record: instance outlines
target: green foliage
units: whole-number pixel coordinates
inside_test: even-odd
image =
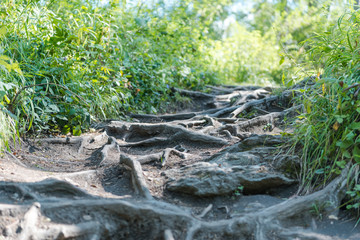
[[[315,67],[319,72],[314,85],[305,92],[305,96],[300,100],[304,105],[306,112],[300,116],[294,136],[295,146],[301,146],[303,162],[302,169],[302,182],[304,190],[313,190],[326,184],[344,168],[350,163],[355,166],[360,164],[360,100],[358,96],[360,89],[359,80],[360,74],[359,70],[360,60],[358,41],[360,37],[360,12],[354,12],[343,15],[331,29],[308,40],[311,48],[309,52]],[[353,204],[348,205],[349,208],[359,208],[359,186],[355,185],[350,185],[348,194],[352,199]],[[354,184],[358,181],[357,176],[349,181]],[[321,72],[323,77],[319,78]]]
[[[238,23],[234,23],[231,27],[231,36],[214,42],[208,49],[209,52],[213,60],[211,64],[207,66],[210,69],[219,74],[218,77],[219,81],[224,82],[235,83],[233,82],[242,83],[247,82],[253,84],[259,84],[263,85],[271,83],[275,81],[280,82],[281,74],[281,67],[279,66],[280,56],[280,47],[276,45],[276,41],[261,36],[260,31],[249,31],[243,26]]]
[[[2,151],[9,147],[9,140],[14,139],[15,139],[16,134],[15,123],[12,118],[7,115],[4,111],[0,109],[0,156],[2,152]]]
[[[302,44],[306,39],[313,36],[315,32],[320,32],[330,24],[335,22],[340,10],[345,6],[343,1],[333,1],[327,0],[315,2],[308,0],[301,0],[291,1],[277,0],[273,1],[267,0],[258,0],[254,1],[237,1],[240,10],[233,11],[233,18],[229,17],[227,23],[234,21],[224,31],[222,37],[216,40],[211,39],[210,44],[206,46],[206,51],[210,53],[210,59],[209,64],[204,67],[213,73],[212,78],[220,82],[237,83],[245,83],[265,85],[276,85],[283,84],[287,86],[304,77],[313,74],[313,70],[309,66],[309,59],[308,55],[303,54],[308,48],[307,44]],[[241,10],[246,8],[246,12]],[[226,21],[221,24],[225,25]]]
[[[0,66],[5,70],[0,73],[0,77],[4,92],[0,97],[7,109],[21,120],[21,131],[54,131],[78,135],[94,120],[124,117],[127,112],[138,111],[155,113],[169,98],[170,87],[200,88],[214,79],[208,78],[213,75],[212,69],[204,71],[208,53],[203,50],[208,43],[208,35],[214,32],[211,28],[214,21],[221,18],[223,6],[230,1],[220,1],[208,0],[201,3],[195,3],[191,11],[186,1],[167,10],[161,1],[156,7],[145,5],[131,7],[112,0],[106,5],[82,0],[41,2],[24,0],[15,2],[7,1],[0,3]]]

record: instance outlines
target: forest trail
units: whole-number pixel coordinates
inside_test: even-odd
[[[7,153],[0,161],[0,239],[226,239],[360,239],[359,227],[354,228],[355,221],[350,219],[339,207],[345,195],[346,175],[342,175],[335,179],[323,190],[304,196],[297,196],[298,185],[296,172],[300,167],[299,157],[289,155],[278,147],[287,141],[287,136],[291,129],[291,121],[303,107],[292,102],[294,91],[290,89],[275,94],[271,88],[232,86],[208,86],[209,92],[205,93],[173,89],[191,102],[187,109],[178,113],[162,115],[131,114],[132,122],[110,121],[96,125],[93,131],[78,137],[59,137],[24,140],[20,148],[12,154]]]

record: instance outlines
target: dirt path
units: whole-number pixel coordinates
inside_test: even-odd
[[[297,180],[296,171],[301,167],[297,156],[289,156],[278,147],[286,141],[286,133],[291,130],[290,121],[302,107],[292,104],[293,91],[289,90],[273,96],[270,88],[223,86],[219,87],[209,86],[210,93],[204,93],[173,89],[181,95],[192,99],[191,108],[181,113],[162,115],[132,115],[133,122],[111,121],[97,125],[96,130],[78,137],[48,138],[25,141],[13,154],[7,153],[0,162],[0,239],[207,239],[360,239],[359,227],[354,228],[355,221],[350,219],[339,209],[345,193],[347,169],[323,190],[306,196],[297,196]]]

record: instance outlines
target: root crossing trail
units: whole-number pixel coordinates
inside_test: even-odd
[[[304,196],[297,196],[297,172],[300,167],[299,157],[288,155],[278,147],[287,140],[285,133],[291,131],[291,120],[303,108],[292,103],[293,90],[287,90],[275,96],[270,88],[229,86],[209,86],[209,93],[204,93],[175,89],[180,95],[191,99],[191,108],[180,113],[161,115],[131,114],[132,122],[114,121],[98,124],[95,131],[76,137],[58,137],[27,140],[13,154],[7,153],[0,162],[0,239],[188,239],[360,239],[359,232],[339,208],[344,197],[348,168],[323,190]]]

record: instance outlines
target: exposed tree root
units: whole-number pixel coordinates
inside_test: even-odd
[[[109,137],[108,142],[108,144],[104,146],[102,150],[101,151],[101,159],[102,159],[99,164],[100,165],[102,165],[104,161],[106,161],[108,157],[108,152],[113,149],[117,151],[116,152],[120,153],[119,145],[114,137]]]
[[[295,181],[286,171],[293,170],[292,164],[298,164],[298,159],[282,154],[274,156],[272,152],[288,139],[273,134],[281,131],[284,117],[293,117],[303,106],[288,107],[294,94],[293,90],[285,91],[279,96],[267,96],[273,89],[256,87],[237,87],[225,86],[210,87],[212,94],[176,89],[180,95],[189,97],[197,104],[203,104],[203,111],[164,115],[152,115],[134,114],[130,116],[149,123],[132,123],[113,121],[103,124],[104,133],[89,133],[81,137],[49,138],[36,141],[32,151],[14,155],[7,153],[15,164],[24,167],[28,165],[46,163],[62,165],[64,173],[46,173],[55,178],[33,183],[0,181],[0,201],[7,204],[0,204],[0,235],[8,239],[163,239],[167,240],[182,239],[253,239],[257,240],[276,239],[321,239],[325,236],[307,231],[309,223],[315,219],[313,208],[321,209],[321,216],[336,215],[346,190],[347,177],[351,168],[347,166],[342,173],[322,190],[305,196],[298,196],[285,200],[265,195],[275,203],[265,205],[253,202],[243,206],[243,199],[250,196],[238,196],[241,188],[247,194],[258,191],[269,195],[272,189],[292,185]],[[96,168],[96,170],[76,169],[80,172],[69,173],[68,167],[76,164]],[[60,150],[55,156],[44,153],[42,146]],[[117,199],[103,198],[107,196],[131,199],[126,201]],[[179,203],[181,208],[164,201]],[[91,195],[79,187],[84,185]],[[129,186],[130,179],[136,195]],[[175,188],[185,190],[173,193]],[[253,115],[245,115],[252,110]],[[237,118],[242,113],[245,118]],[[64,154],[64,150],[72,152]],[[230,200],[236,195],[236,200]]]
[[[9,155],[11,160],[16,164],[23,167],[27,167],[24,163],[20,162],[22,161],[18,159],[15,155],[10,152],[6,150],[4,152],[8,155]]]
[[[322,215],[336,214],[341,201],[345,195],[348,172],[348,166],[340,176],[331,182],[327,187],[320,191],[309,195],[296,197],[276,205],[232,219],[213,222],[202,221],[197,218],[202,218],[213,208],[210,204],[198,217],[193,217],[188,213],[176,207],[153,200],[144,185],[144,181],[140,175],[142,170],[134,170],[139,187],[143,189],[143,194],[151,201],[134,203],[118,200],[90,199],[56,202],[43,202],[41,208],[39,203],[34,203],[19,222],[15,222],[7,227],[6,233],[9,239],[31,239],[58,238],[65,239],[76,238],[85,236],[89,239],[96,239],[100,236],[112,236],[115,232],[118,236],[127,237],[131,236],[137,239],[145,239],[145,233],[147,239],[154,239],[164,237],[168,239],[227,239],[231,238],[242,239],[291,239],[295,237],[306,236],[306,232],[299,231],[299,227],[304,227],[312,216],[311,210],[315,205],[324,204]],[[128,158],[123,158],[125,163],[136,169],[141,168],[140,164]],[[3,214],[13,214],[23,208],[14,207],[11,213],[0,204]],[[75,217],[77,223],[71,225],[62,224]],[[38,226],[46,220],[42,215],[50,219],[46,224],[46,228]],[[67,212],[72,212],[78,216],[69,216]],[[79,216],[88,221],[80,222]],[[20,230],[13,231],[18,224]],[[90,208],[92,215],[86,215]],[[118,216],[115,221],[113,216]]]
[[[173,236],[172,231],[170,229],[166,229],[164,233],[164,240],[175,240]]]
[[[240,239],[254,239],[258,240],[267,239],[294,239],[293,236],[299,236],[298,232],[298,228],[292,229],[290,227],[306,227],[307,221],[313,217],[311,211],[315,206],[324,205],[322,215],[336,214],[341,202],[345,195],[347,178],[349,169],[347,166],[340,176],[331,182],[327,187],[320,191],[309,195],[290,199],[284,202],[254,213],[247,214],[234,220],[219,222],[216,225],[212,223],[203,223],[201,227],[197,228],[193,239],[203,239],[212,236],[221,236],[217,239],[224,239],[225,236],[230,237],[237,237]]]
[[[51,144],[75,144],[80,143],[84,140],[83,139],[82,137],[67,137],[65,138],[47,138],[41,139],[38,141],[45,142]]]
[[[189,119],[197,115],[198,114],[193,112],[191,113],[172,114],[163,115],[159,115],[143,114],[130,114],[129,116],[133,118],[144,120],[160,121],[160,122],[164,121],[168,121],[181,120]]]
[[[132,156],[126,155],[129,157],[135,159],[141,164],[145,164],[157,161],[161,163],[161,166],[165,166],[167,161],[168,161],[170,154],[172,154],[172,153],[178,156],[183,159],[186,159],[188,154],[181,152],[174,148],[167,148],[161,152],[152,154],[150,154],[143,156]]]
[[[248,102],[237,108],[233,111],[231,112],[230,117],[234,118],[235,117],[247,109],[251,107],[256,106],[263,104],[267,104],[272,102],[275,101],[276,101],[280,98],[277,96],[272,96],[258,100],[255,100]]]
[[[164,137],[154,137],[152,138],[151,138],[135,142],[131,142],[122,144],[119,144],[120,147],[127,147],[142,146],[146,146],[161,145],[167,142],[171,141],[171,139]]]
[[[145,180],[143,176],[141,164],[136,160],[131,158],[131,157],[121,154],[120,159],[120,163],[122,163],[126,165],[131,168],[132,174],[132,183],[135,189],[135,191],[139,193],[139,194],[147,199],[151,199],[153,198],[148,188]]]
[[[36,202],[30,208],[25,214],[22,220],[20,220],[20,228],[16,231],[20,231],[21,233],[19,237],[20,240],[26,240],[30,238],[36,234],[37,227],[35,226],[38,224],[39,218],[41,215],[40,208],[40,204]]]
[[[281,112],[277,112],[269,113],[265,115],[257,117],[235,124],[228,124],[219,129],[221,131],[228,130],[232,135],[242,137],[238,135],[256,126],[264,126],[264,130],[268,130],[271,131],[275,126],[275,122],[280,120],[275,120],[278,119],[282,119],[286,116],[294,116],[298,110],[302,109],[302,105],[299,105],[285,110]]]
[[[169,143],[186,142],[193,142],[211,144],[219,146],[227,145],[229,143],[224,139],[203,134],[188,130],[180,126],[176,126],[168,124],[142,124],[132,123],[116,122],[112,122],[107,128],[108,135],[114,135],[118,138],[123,139],[127,142],[131,144],[132,139],[141,137],[147,138],[150,136],[165,136],[167,137],[166,141]],[[151,143],[155,143],[160,139],[145,140],[147,144],[149,140]],[[141,141],[133,144],[140,145],[145,143]]]
[[[217,109],[219,110],[213,113],[209,114],[210,117],[214,117],[217,118],[225,115],[229,113],[230,113],[238,108],[238,106],[233,106],[229,107],[226,107],[221,109]]]

